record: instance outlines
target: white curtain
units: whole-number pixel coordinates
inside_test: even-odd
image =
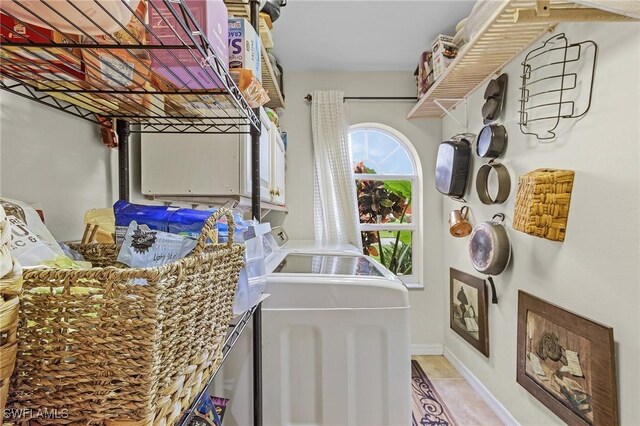
[[[344,94],[338,91],[313,91],[312,96],[312,127],[314,154],[314,220],[316,240],[329,243],[349,243],[361,248],[361,242],[355,184],[353,179],[348,136],[348,121],[343,100]]]

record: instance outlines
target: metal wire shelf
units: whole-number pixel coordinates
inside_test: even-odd
[[[127,0],[119,0],[132,16],[129,22],[121,22],[98,0],[85,0],[104,18],[101,23],[72,1],[42,0],[39,13],[29,9],[24,0],[7,0],[0,3],[0,10],[3,14],[0,34],[0,88],[83,119],[99,123],[101,117],[121,119],[141,125],[132,128],[132,132],[213,133],[248,133],[251,127],[259,129],[260,121],[245,99],[191,12],[182,0],[151,0],[143,4],[148,10],[134,10]],[[73,7],[74,19],[63,16],[60,7]],[[60,31],[52,21],[61,22],[65,28],[72,28],[73,33]],[[104,16],[110,21],[105,24]],[[151,23],[148,16],[154,16]]]
[[[230,325],[224,344],[222,351],[222,358],[221,360],[209,378],[206,384],[200,392],[193,400],[189,408],[183,413],[182,417],[177,424],[179,426],[189,426],[193,417],[201,402],[203,397],[208,394],[209,389],[221,367],[246,327],[249,323],[256,310],[260,310],[262,301],[267,297],[263,297],[257,304],[242,314],[234,325]]]

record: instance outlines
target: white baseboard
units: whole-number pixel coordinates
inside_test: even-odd
[[[411,355],[443,355],[443,344],[411,344],[410,351],[411,349]]]
[[[487,404],[500,420],[507,426],[520,426],[517,421],[508,411],[472,373],[448,348],[444,348],[444,356],[456,369]]]

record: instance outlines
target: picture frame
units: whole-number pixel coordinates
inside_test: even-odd
[[[484,280],[450,267],[450,328],[486,357],[489,357],[488,306],[486,284]]]
[[[518,293],[517,360],[517,382],[567,424],[584,426],[597,425],[619,425],[619,421],[613,329],[569,311],[523,291]]]

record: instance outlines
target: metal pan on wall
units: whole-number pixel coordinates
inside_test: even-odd
[[[469,254],[473,267],[479,272],[489,275],[488,281],[490,282],[492,290],[492,303],[497,303],[497,297],[493,280],[491,276],[499,275],[505,270],[509,263],[511,255],[511,248],[510,243],[506,229],[502,224],[505,218],[504,214],[500,213],[493,216],[492,220],[483,222],[477,225],[474,229],[471,235],[469,245]]]
[[[478,136],[476,144],[476,153],[479,157],[486,158],[497,158],[503,153],[507,144],[508,136],[504,126],[497,124],[490,124],[483,127]]]
[[[511,181],[507,168],[503,165],[492,160],[488,163],[481,166],[476,176],[476,188],[479,198],[482,203],[487,205],[496,204],[502,204],[507,200],[510,193]],[[498,189],[495,198],[490,194],[489,187],[489,176],[493,170],[497,174],[498,184]]]
[[[455,199],[461,199],[466,192],[468,177],[470,171],[471,157],[471,142],[460,135],[456,135],[450,140],[442,142],[439,146],[437,156],[435,175],[435,179],[436,189],[443,194],[451,197]]]
[[[484,98],[486,101],[482,108],[483,123],[488,124],[498,119],[504,108],[508,78],[507,74],[501,74],[500,76],[490,81],[485,89]]]

